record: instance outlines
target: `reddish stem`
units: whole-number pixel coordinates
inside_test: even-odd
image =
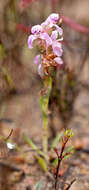
[[[56,149],[54,149],[57,155],[58,159],[58,164],[56,172],[55,183],[55,190],[56,190],[57,187],[58,175],[61,162],[64,157],[63,158],[63,153],[66,145],[69,139],[69,136],[65,137],[64,137],[63,141],[62,139],[63,143],[61,149],[60,155],[59,153],[58,155],[58,150]]]
[[[31,28],[22,24],[17,24],[16,27],[17,30],[21,30],[22,31],[30,34],[31,30]]]
[[[64,23],[68,25],[72,28],[82,33],[89,35],[89,27],[86,27],[82,25],[77,23],[69,18],[65,16],[61,15],[61,19],[62,18]]]
[[[38,1],[36,0],[21,0],[20,5],[23,7],[27,7],[27,5],[30,5],[28,4],[35,2],[33,1]]]

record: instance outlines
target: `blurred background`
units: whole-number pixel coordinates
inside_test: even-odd
[[[30,33],[31,25],[39,24],[45,20],[50,14],[54,12],[59,13],[59,15],[63,17],[62,27],[64,32],[63,35],[64,39],[63,46],[63,57],[64,65],[63,69],[56,71],[56,80],[51,93],[49,108],[50,112],[49,117],[49,141],[56,136],[56,134],[64,128],[72,128],[75,135],[73,142],[76,148],[76,149],[83,147],[85,149],[87,146],[89,151],[89,31],[86,32],[86,27],[89,28],[89,0],[28,0],[0,0],[0,134],[6,138],[13,128],[13,133],[11,137],[12,141],[19,146],[24,146],[23,133],[29,137],[37,143],[41,145],[42,135],[42,114],[40,108],[40,91],[42,88],[42,81],[38,75],[36,65],[34,65],[33,61],[36,53],[32,50],[28,49],[27,40]],[[8,169],[1,163],[5,161],[1,154],[1,162],[0,166],[2,172],[2,167],[4,167],[5,169],[3,176],[1,174],[1,186],[0,190],[10,190],[7,185],[3,186],[3,179],[7,178],[5,174]],[[89,176],[88,179],[85,179],[86,183],[81,184],[82,178],[80,181],[80,186],[77,185],[74,190],[79,188],[80,190],[89,189]],[[82,33],[79,24],[76,28],[76,26],[76,22],[84,26]],[[66,21],[67,18],[71,19],[71,23]],[[88,163],[86,163],[86,167],[89,167]],[[17,185],[14,189],[18,190]],[[79,169],[78,176],[80,173]],[[23,187],[24,190],[27,188]],[[11,158],[13,163],[13,159]]]

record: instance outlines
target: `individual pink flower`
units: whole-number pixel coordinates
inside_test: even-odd
[[[40,25],[36,25],[34,26],[33,26],[31,30],[32,34],[37,34],[41,32],[42,32],[42,26]]]
[[[59,18],[59,14],[53,13],[50,15],[48,15],[50,16],[46,19],[45,24],[49,24],[52,23],[56,24],[58,22]]]
[[[59,19],[59,14],[55,13],[53,13],[47,18],[50,19],[51,22],[57,23]]]
[[[59,31],[56,30],[52,31],[51,38],[54,44],[54,42],[59,42],[63,40],[63,37],[61,35],[62,35],[62,33],[63,31],[60,31],[60,34]],[[60,37],[61,36],[61,37]]]
[[[33,48],[32,43],[33,45],[33,41],[37,39],[37,36],[35,35],[30,35],[28,39],[28,46],[31,50]]]
[[[63,64],[63,60],[59,57],[55,57],[57,58],[54,58],[54,60],[57,64],[62,65]]]
[[[51,38],[53,41],[56,41],[58,37],[58,33],[56,29],[55,31],[52,31]]]
[[[60,37],[63,33],[63,32],[62,28],[57,25],[55,21],[54,23],[51,19],[50,21],[50,18],[48,19],[41,24],[42,30],[42,31],[49,32],[51,28],[52,30],[54,27],[56,31],[57,30],[58,33],[59,31]]]
[[[53,51],[53,53],[57,56],[62,56],[62,54],[63,52],[61,43],[60,43],[56,41],[54,41],[52,45]]]
[[[50,36],[45,32],[40,34],[40,39],[45,40],[47,47],[48,48],[51,44],[52,46],[52,40]]]
[[[53,24],[53,25],[61,37],[63,34],[63,29],[56,24]]]
[[[40,28],[41,29],[39,26],[41,25],[37,25],[31,28],[33,29],[31,30],[33,34],[29,36],[28,41],[28,46],[31,50],[33,42],[33,41],[37,39],[45,40],[47,47],[47,48],[52,44],[52,40],[50,36],[49,37],[48,33],[44,32],[41,32]]]

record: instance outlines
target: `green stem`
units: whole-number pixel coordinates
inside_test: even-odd
[[[46,154],[48,150],[48,107],[50,95],[52,87],[52,78],[50,77],[46,77],[44,80],[44,85],[45,91],[47,91],[46,95],[41,95],[40,99],[40,103],[43,115],[43,150]]]

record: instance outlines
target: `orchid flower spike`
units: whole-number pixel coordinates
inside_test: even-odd
[[[39,52],[39,53],[35,58],[34,63],[37,64],[38,64],[38,73],[41,77],[41,71],[43,72],[42,75],[45,74],[45,75],[49,74],[49,68],[52,67],[58,66],[63,64],[63,61],[61,57],[63,53],[62,45],[63,35],[63,31],[61,27],[59,25],[58,27],[59,18],[60,20],[59,14],[55,13],[53,13],[48,16],[48,17],[42,24],[33,26],[31,30],[31,34],[28,38],[28,47],[31,49],[35,46]],[[36,41],[36,43],[33,42]]]

